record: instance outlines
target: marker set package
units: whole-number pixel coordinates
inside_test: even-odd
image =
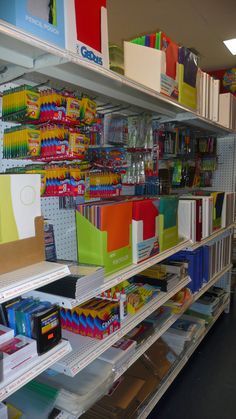
[[[61,339],[61,328],[59,307],[46,301],[41,302],[38,300],[31,298],[27,298],[23,299],[19,297],[1,305],[1,322],[13,329],[15,335],[23,335],[36,340],[37,342],[37,350],[38,354],[44,353],[53,348]]]

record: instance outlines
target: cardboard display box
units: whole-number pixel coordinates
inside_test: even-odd
[[[44,224],[43,217],[37,217],[35,220],[35,229],[36,233],[34,237],[10,242],[11,243],[0,244],[0,274],[3,274],[9,272],[31,265],[41,262],[45,260],[44,233]]]
[[[12,24],[21,29],[22,29],[43,40],[63,48],[65,47],[64,24],[64,0],[12,0],[8,1],[4,0],[0,0],[0,18]]]
[[[109,68],[109,58],[108,35],[106,0],[65,0],[65,29],[66,49],[79,55],[79,57],[94,64],[97,64]]]

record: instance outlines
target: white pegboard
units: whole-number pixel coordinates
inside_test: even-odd
[[[55,231],[55,236],[58,258],[67,259],[77,260],[77,254],[76,231],[74,210],[59,210],[59,199],[55,197],[51,198],[42,198],[42,215],[52,221]],[[213,180],[213,189],[218,189],[228,191],[235,190],[236,178],[236,169],[235,165],[236,157],[236,137],[232,136],[233,137],[222,138],[218,139],[217,146],[217,153],[219,157],[219,161],[218,170],[215,172]],[[3,160],[2,147],[2,139],[5,128],[8,128],[15,124],[0,122],[0,169],[3,173],[7,168],[25,165],[30,162],[27,160]],[[17,83],[8,83],[0,86],[0,93],[10,88],[16,87]],[[34,80],[32,85],[41,81],[42,80]]]
[[[49,197],[47,198],[42,198],[41,202],[42,212],[45,218],[46,218],[53,222],[55,237],[57,254],[58,258],[62,259],[71,260],[77,260],[77,246],[76,235],[75,214],[75,210],[65,210],[59,209],[59,198],[55,197]]]
[[[51,198],[42,198],[41,203],[42,215],[51,221],[54,226],[55,239],[56,243],[57,257],[61,259],[72,260],[77,260],[77,244],[76,237],[75,214],[73,210],[59,210],[59,197],[53,197]],[[5,172],[7,168],[24,166],[32,161],[26,160],[19,160],[11,159],[7,160],[3,159],[3,139],[4,129],[12,127],[17,124],[1,121],[0,126],[0,171]],[[0,86],[0,93],[10,88],[16,87],[17,85],[13,83],[8,83]],[[0,99],[0,113],[2,108],[1,97]]]
[[[217,143],[218,167],[216,171],[213,175],[213,179],[212,190],[221,190],[227,192],[235,191],[236,181],[236,136],[229,136],[225,138],[217,138]]]

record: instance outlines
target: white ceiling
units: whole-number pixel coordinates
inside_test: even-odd
[[[200,64],[203,69],[214,69],[231,67],[236,66],[236,57],[231,54],[224,45],[222,41],[226,39],[236,38],[236,0],[107,0],[108,12],[109,36],[110,43],[115,43],[121,45],[123,40],[132,38],[139,34],[148,33],[161,29],[175,41],[190,48],[195,48],[200,54],[201,61]]]

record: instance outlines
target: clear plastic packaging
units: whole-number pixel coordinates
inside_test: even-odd
[[[77,417],[84,413],[88,409],[100,398],[106,394],[114,380],[114,372],[110,363],[97,359],[74,377],[69,377],[63,374],[52,372],[50,375],[50,371],[44,373],[36,379],[60,390],[56,403],[57,407],[67,411],[71,414]]]

